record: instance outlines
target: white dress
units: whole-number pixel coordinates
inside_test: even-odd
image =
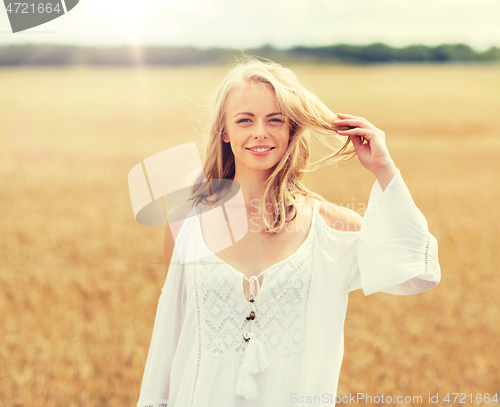
[[[334,406],[344,348],[343,331],[349,292],[360,288],[367,295],[377,292],[401,295],[417,294],[438,285],[441,276],[436,239],[429,233],[426,220],[415,204],[399,171],[383,192],[377,180],[373,185],[361,231],[341,231],[330,228],[319,215],[319,201],[315,201],[310,231],[305,241],[293,255],[263,271],[263,282],[252,304],[245,296],[243,288],[244,275],[210,252],[204,243],[198,218],[193,216],[185,221],[185,239],[178,237],[174,255],[159,299],[152,337],[137,407],[270,407],[324,405]],[[199,259],[182,265],[178,257],[182,250],[202,251],[194,255]],[[250,293],[253,285],[260,287],[255,276],[250,281]],[[247,319],[252,309],[256,311],[254,319]]]

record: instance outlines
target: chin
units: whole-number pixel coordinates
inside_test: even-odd
[[[246,163],[241,165],[241,167],[243,167],[249,170],[254,171],[263,171],[272,172],[276,166],[278,164],[276,163],[262,163],[258,164],[254,163]]]

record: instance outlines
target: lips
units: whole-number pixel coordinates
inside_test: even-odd
[[[263,145],[257,145],[259,146],[255,146],[247,148],[245,149],[255,152],[265,152],[270,151],[275,148],[275,147]]]

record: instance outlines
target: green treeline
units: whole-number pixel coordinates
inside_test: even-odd
[[[259,48],[239,50],[223,48],[212,48],[143,46],[138,52],[127,46],[113,47],[87,47],[67,45],[35,45],[31,44],[0,46],[0,66],[54,66],[77,65],[156,65],[180,65],[230,63],[243,51],[249,55],[256,55],[280,62],[306,61],[311,62],[330,62],[364,64],[383,63],[441,63],[464,62],[483,63],[500,61],[500,49],[494,46],[483,52],[478,52],[466,44],[445,44],[437,46],[411,45],[401,48],[395,48],[382,43],[376,43],[367,45],[356,45],[342,44],[317,47],[297,46],[286,49],[279,49],[267,44]]]

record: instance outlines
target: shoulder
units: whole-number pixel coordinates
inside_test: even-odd
[[[170,210],[168,211],[167,218],[168,222],[171,223],[185,220],[191,211],[192,211],[193,207],[192,201],[188,201],[188,202],[183,203],[174,207]]]
[[[356,212],[348,208],[325,201],[320,203],[319,212],[321,217],[330,228],[342,231],[360,231],[361,229],[363,217]]]
[[[178,234],[185,220],[189,217],[190,213],[193,209],[192,202],[185,202],[170,209],[167,214],[167,221],[165,227],[164,233],[164,237],[165,245],[174,247],[174,241]]]

